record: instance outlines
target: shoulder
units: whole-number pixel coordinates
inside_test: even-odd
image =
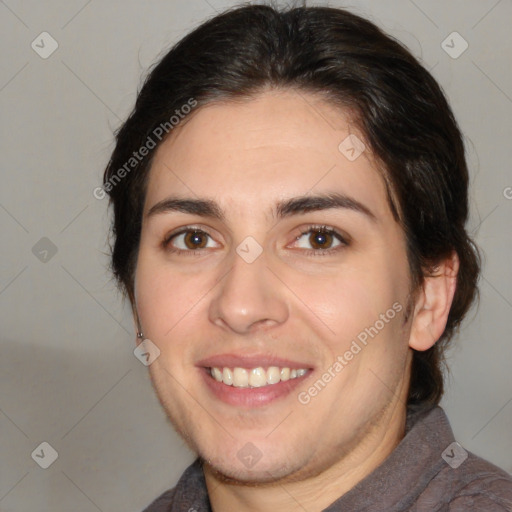
[[[174,498],[176,490],[176,487],[167,491],[160,496],[155,500],[146,508],[145,508],[143,512],[166,512],[170,511]]]
[[[450,512],[465,512],[469,510],[492,512],[512,512],[512,476],[496,466],[472,453],[468,453],[468,457],[458,468],[454,469],[446,465],[434,479],[443,481],[441,487],[447,486],[446,490],[448,499],[444,500]]]
[[[512,476],[498,467],[465,449],[455,441],[447,416],[441,407],[437,406],[430,409],[411,408],[410,419],[411,428],[408,435],[409,441],[405,446],[406,450],[405,458],[411,449],[415,451],[416,457],[406,469],[420,474],[416,476],[418,493],[412,510],[419,512],[465,512],[469,510],[491,512],[512,512]],[[423,470],[418,469],[417,465],[423,465]]]
[[[143,512],[166,512],[189,511],[195,510],[200,511],[210,510],[208,496],[201,461],[197,458],[184,472],[181,476],[175,487],[165,492],[150,504]]]

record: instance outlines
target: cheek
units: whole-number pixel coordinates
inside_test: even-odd
[[[363,366],[380,367],[383,361],[395,360],[397,356],[406,346],[402,326],[408,287],[407,271],[399,270],[404,267],[384,260],[379,266],[374,259],[366,265],[348,267],[346,272],[341,272],[322,282],[312,280],[302,283],[301,294],[307,298],[305,302],[321,321],[316,322],[315,317],[309,314],[310,318],[320,326],[317,333],[324,341],[331,361],[335,361],[337,357],[351,351],[348,355],[351,367]],[[354,357],[353,352],[358,352]]]
[[[353,267],[345,272],[341,271],[329,278],[324,278],[320,280],[312,278],[301,279],[298,288],[306,309],[310,311],[324,323],[324,327],[328,328],[332,336],[345,338],[355,336],[360,330],[373,324],[392,307],[395,302],[401,303],[407,285],[401,277],[390,272],[389,268],[378,267],[374,264],[367,266],[363,266],[356,270]]]
[[[153,258],[141,248],[138,259],[135,277],[135,296],[139,317],[146,336],[160,341],[178,320],[183,304],[182,292],[175,277],[163,268],[160,263]]]
[[[151,256],[151,252],[142,250],[139,255],[135,278],[135,295],[138,313],[145,336],[155,342],[163,350],[172,346],[173,351],[181,350],[180,345],[188,345],[187,336],[183,336],[184,332],[194,332],[200,324],[200,318],[204,321],[207,292],[214,286],[214,279],[209,280],[208,276],[203,273],[201,275],[181,274],[156,258]]]

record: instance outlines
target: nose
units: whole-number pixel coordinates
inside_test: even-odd
[[[255,261],[248,263],[235,251],[231,259],[232,265],[218,286],[214,288],[214,294],[209,307],[209,319],[216,325],[225,329],[229,329],[238,334],[250,333],[258,328],[267,328],[280,325],[287,320],[289,312],[289,305],[286,299],[285,285],[277,278],[268,266],[268,259],[264,251]]]

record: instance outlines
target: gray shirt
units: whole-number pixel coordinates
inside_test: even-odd
[[[410,407],[408,411],[405,437],[382,464],[350,490],[326,508],[323,512],[403,512],[407,511],[422,512],[465,512],[469,511],[494,512],[512,511],[512,477],[501,469],[465,450],[455,441],[446,415],[440,407],[426,409]],[[144,512],[211,512],[201,461],[198,459],[184,472],[177,485],[153,502]]]

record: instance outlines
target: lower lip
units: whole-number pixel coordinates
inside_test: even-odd
[[[311,374],[310,369],[305,375],[286,381],[282,381],[278,383],[260,387],[248,388],[242,388],[227,385],[214,379],[211,375],[209,369],[202,368],[201,373],[206,384],[216,398],[230,405],[241,407],[253,408],[267,405],[276,400],[286,397],[306,379]]]

